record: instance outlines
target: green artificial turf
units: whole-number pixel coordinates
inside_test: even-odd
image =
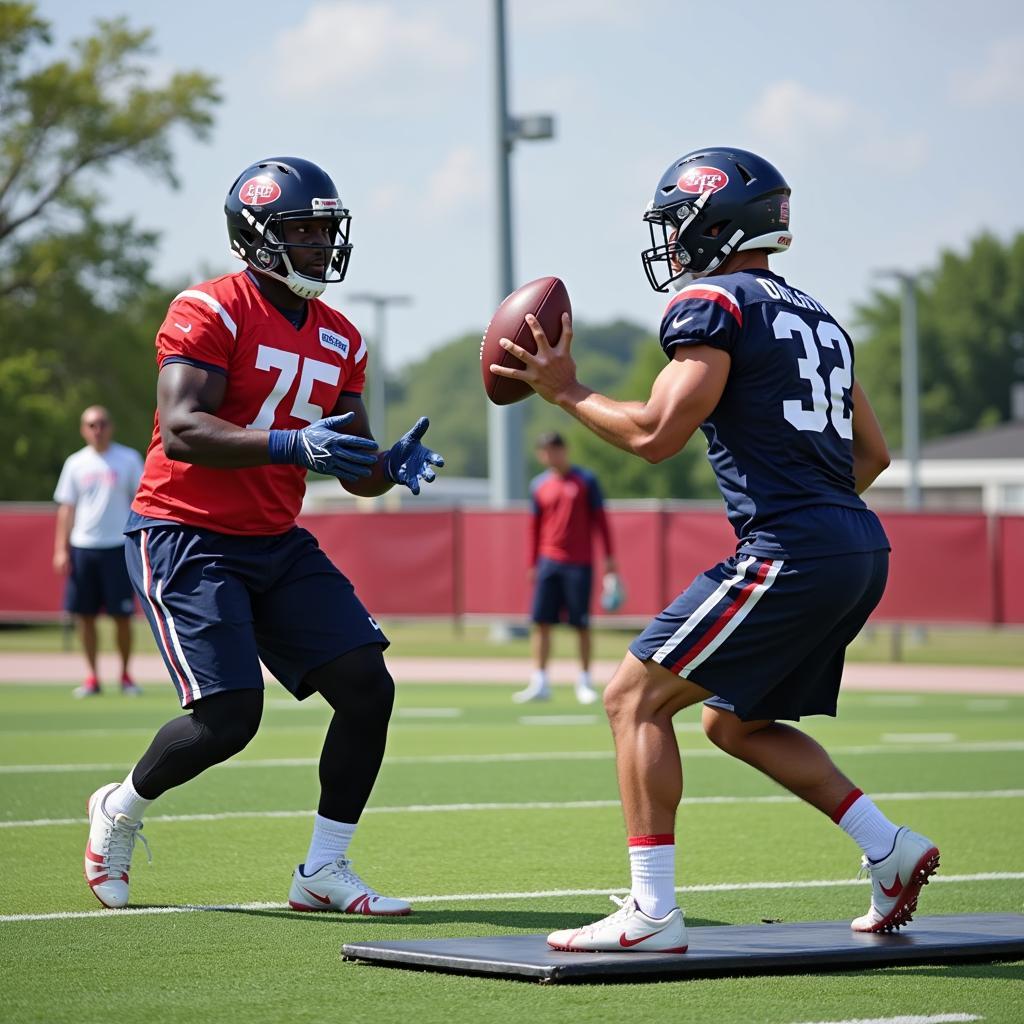
[[[142,1021],[373,1022],[637,1021],[810,1022],[966,1013],[1008,1024],[1024,1019],[1023,964],[940,966],[685,981],[557,986],[380,968],[340,961],[341,944],[361,940],[544,932],[596,919],[614,909],[600,890],[626,891],[628,868],[608,729],[599,708],[581,708],[560,688],[549,705],[514,706],[510,687],[410,685],[401,689],[386,762],[351,852],[356,866],[381,891],[418,898],[411,918],[382,920],[296,913],[284,906],[292,869],[305,853],[317,790],[316,761],[328,713],[316,698],[301,705],[271,688],[260,735],[242,755],[156,802],[146,820],[153,864],[138,847],[132,871],[132,904],[137,907],[227,906],[223,910],[160,914],[103,914],[81,877],[85,798],[100,784],[121,777],[176,706],[168,684],[135,701],[111,695],[78,703],[55,687],[0,687],[0,1020],[88,1023],[118,1017]],[[919,914],[1022,911],[1024,879],[979,879],[985,873],[1024,875],[1024,698],[851,693],[843,698],[840,719],[804,723],[891,817],[926,833],[942,847],[940,878],[923,892]],[[844,884],[856,875],[860,853],[825,817],[794,801],[777,802],[778,787],[709,747],[693,708],[676,718],[688,789],[677,827],[679,886],[723,888],[680,893],[690,925],[852,918],[867,908],[867,884]],[[10,916],[86,912],[88,917],[13,921]],[[739,888],[768,881],[793,887]],[[573,716],[561,724],[541,724],[550,716]]]

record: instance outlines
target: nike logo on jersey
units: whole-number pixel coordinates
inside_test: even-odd
[[[368,620],[374,629],[379,631],[381,626],[377,623],[372,616],[367,616]]]
[[[880,884],[881,891],[886,897],[893,898],[897,896],[903,888],[903,884],[898,873],[896,874],[893,885],[890,887]]]
[[[688,322],[693,319],[693,316],[689,316],[685,318],[676,317],[673,321],[671,325],[672,329],[679,329]]]
[[[310,896],[319,902],[325,905],[329,905],[332,899],[328,896],[323,896],[312,891],[307,888],[303,887],[303,890]]]
[[[188,333],[191,331],[192,327],[191,323],[184,325],[174,321],[174,325],[178,328],[184,333]]]

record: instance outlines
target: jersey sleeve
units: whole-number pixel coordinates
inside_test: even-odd
[[[78,498],[78,493],[73,471],[70,466],[70,459],[64,463],[54,494],[54,502],[63,505],[76,505]]]
[[[664,352],[670,359],[675,346],[708,345],[732,354],[739,338],[743,323],[742,305],[729,289],[709,283],[698,282],[683,289],[669,304],[663,317],[660,332],[660,341]]]
[[[342,394],[353,395],[360,395],[364,392],[368,356],[366,344],[357,330],[352,328],[354,335],[352,347],[354,352],[349,372],[342,389]],[[383,367],[377,367],[376,372],[383,373]]]
[[[157,334],[156,343],[158,364],[161,368],[168,363],[183,362],[226,374],[228,369],[237,331],[235,322],[219,302],[206,294],[196,291],[183,293],[173,300]]]

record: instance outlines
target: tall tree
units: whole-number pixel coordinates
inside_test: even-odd
[[[144,167],[170,187],[176,186],[170,142],[172,130],[182,127],[200,139],[207,137],[217,96],[213,79],[197,72],[177,72],[163,85],[151,86],[146,78],[151,33],[131,28],[123,18],[98,22],[93,34],[73,42],[67,55],[53,55],[49,26],[31,3],[0,2],[0,257],[0,433],[9,456],[0,462],[0,497],[38,500],[49,496],[64,456],[78,442],[77,419],[83,405],[95,402],[111,405],[125,441],[143,444],[153,405],[151,338],[143,340],[140,314],[168,297],[149,278],[148,266],[156,238],[127,220],[105,219],[99,179],[120,165]]]
[[[918,287],[919,352],[922,434],[926,438],[995,425],[1010,418],[1011,382],[1023,377],[1017,368],[1024,331],[1024,232],[1005,242],[986,232],[972,241],[965,254],[942,252],[937,266],[919,277]],[[858,344],[856,350],[856,371],[878,414],[892,447],[901,446],[900,295],[880,291],[857,310]]]

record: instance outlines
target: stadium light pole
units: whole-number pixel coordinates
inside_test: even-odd
[[[493,16],[495,127],[496,210],[498,283],[498,303],[514,289],[510,156],[515,142],[546,140],[554,137],[554,118],[547,114],[513,117],[508,112],[507,68],[504,0],[494,0]],[[499,407],[488,402],[488,456],[490,505],[496,508],[506,507],[510,501],[526,497],[523,449],[523,410],[521,404]]]
[[[896,279],[901,285],[901,402],[903,445],[903,455],[907,465],[908,476],[905,494],[905,504],[908,509],[919,510],[923,505],[920,478],[920,415],[919,398],[920,390],[918,353],[919,347],[917,317],[917,275],[896,269],[877,271],[878,276]]]
[[[369,410],[371,433],[380,445],[386,443],[386,369],[385,364],[386,342],[386,313],[389,306],[406,306],[412,303],[412,297],[405,295],[394,295],[366,292],[359,292],[345,296],[348,302],[369,304],[374,307],[375,319],[373,341],[376,352],[376,369],[369,374],[368,386],[370,402]]]

